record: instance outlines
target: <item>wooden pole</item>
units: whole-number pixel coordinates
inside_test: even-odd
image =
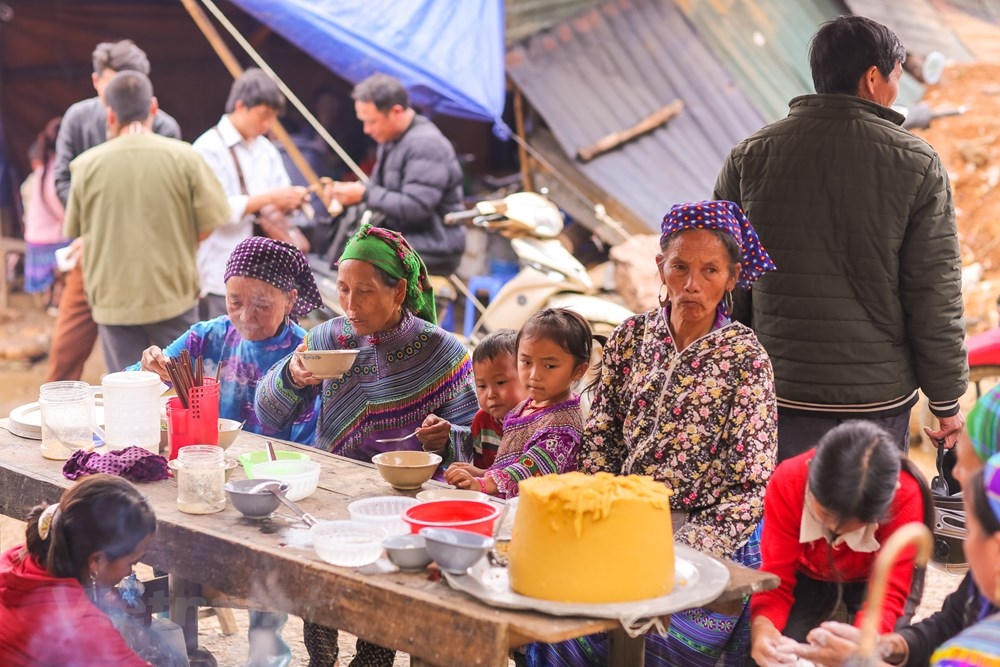
[[[624,130],[612,133],[603,137],[591,146],[579,149],[576,158],[582,162],[587,162],[602,154],[608,152],[629,141],[633,140],[658,128],[680,113],[684,106],[682,100],[676,100],[670,104],[661,108],[631,127]]]
[[[514,84],[514,103],[515,125],[515,133],[524,141],[518,142],[518,151],[520,168],[522,180],[522,188],[529,192],[533,191],[533,186],[529,161],[530,157],[527,151],[523,146],[526,141],[524,117],[524,102],[522,93],[519,87]]]
[[[183,4],[218,56],[235,80],[244,72],[242,67],[207,16],[195,0],[180,0]],[[280,122],[276,120],[272,128],[276,137],[282,144],[295,165],[310,184],[314,185],[318,183],[319,177],[305,159]]]

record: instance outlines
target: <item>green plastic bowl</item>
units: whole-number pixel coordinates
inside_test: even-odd
[[[258,450],[243,453],[237,458],[242,465],[248,479],[254,479],[253,470],[253,466],[268,461],[267,452],[264,450]],[[312,459],[309,454],[292,451],[286,451],[280,450],[275,452],[278,460],[302,460],[307,461]]]

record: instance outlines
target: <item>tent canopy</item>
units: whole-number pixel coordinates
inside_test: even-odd
[[[378,70],[396,76],[410,92],[414,102],[433,112],[478,120],[499,121],[503,111],[505,89],[504,74],[504,21],[502,0],[464,0],[459,3],[444,3],[433,0],[287,0],[277,3],[272,0],[231,0],[237,5],[340,76],[355,84]]]

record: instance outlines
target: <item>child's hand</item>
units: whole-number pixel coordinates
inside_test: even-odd
[[[472,471],[476,469],[469,464],[455,462],[445,470],[445,479],[447,483],[460,489],[466,489],[479,490],[479,484]]]
[[[446,420],[438,416],[431,414],[426,417],[421,426],[416,431],[416,437],[421,443],[425,451],[440,453],[444,451],[447,447],[452,425]]]

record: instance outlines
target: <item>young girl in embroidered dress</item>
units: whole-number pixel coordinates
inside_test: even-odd
[[[501,444],[492,467],[482,472],[468,464],[454,463],[446,470],[446,480],[458,488],[475,489],[507,499],[517,496],[519,481],[530,477],[576,470],[583,425],[579,396],[573,393],[573,386],[582,379],[590,364],[593,338],[589,325],[581,315],[567,309],[553,308],[536,313],[525,324],[517,336],[517,366],[519,378],[528,397],[510,411],[504,419]]]

